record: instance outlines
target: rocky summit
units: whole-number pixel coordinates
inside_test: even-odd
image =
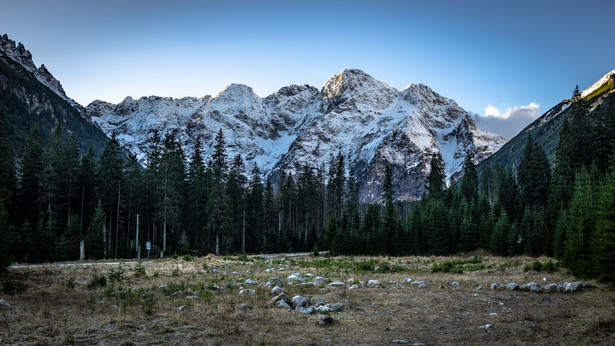
[[[221,130],[225,137],[229,157],[240,154],[245,161],[248,172],[256,164],[267,173],[267,177],[275,183],[282,174],[295,176],[305,169],[328,170],[333,157],[341,153],[354,169],[360,186],[359,197],[362,202],[374,202],[380,199],[385,167],[391,166],[396,199],[409,200],[421,198],[433,153],[440,152],[444,158],[447,180],[456,179],[462,170],[465,157],[470,154],[477,163],[489,156],[505,143],[504,138],[478,130],[469,114],[454,101],[442,96],[423,84],[412,84],[402,91],[393,88],[360,70],[348,69],[334,76],[320,89],[307,85],[294,85],[283,87],[273,94],[261,99],[251,88],[240,84],[231,84],[216,96],[174,98],[153,96],[136,99],[129,97],[117,105],[97,100],[86,107],[88,115],[109,135],[115,133],[121,144],[135,154],[142,163],[146,164],[146,153],[154,129],[160,134],[173,133],[182,143],[186,152],[190,153],[196,141],[201,141],[207,158],[211,155],[216,134]]]

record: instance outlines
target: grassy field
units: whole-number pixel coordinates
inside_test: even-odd
[[[342,258],[308,257],[276,258],[214,257],[168,259],[134,264],[23,268],[14,268],[2,279],[3,287],[0,297],[11,305],[7,308],[0,307],[0,344],[167,344],[171,345],[228,344],[385,344],[398,343],[421,344],[613,344],[615,339],[615,291],[592,281],[592,287],[573,293],[543,293],[489,289],[492,282],[525,284],[532,281],[542,285],[576,280],[548,258],[502,258],[476,253],[464,257]],[[288,296],[302,295],[308,299],[318,298],[327,303],[343,303],[341,312],[329,312],[336,322],[325,326],[318,325],[318,314],[307,314],[276,307],[265,307],[272,296],[268,290],[258,286],[273,277],[282,279]],[[347,288],[337,288],[309,283],[317,276],[344,281]],[[380,280],[377,287],[361,287],[359,281]],[[305,283],[286,279],[293,273],[300,273]],[[256,290],[253,295],[239,294],[243,288]],[[359,289],[348,289],[353,284],[359,285]],[[258,284],[245,284],[249,278]]]

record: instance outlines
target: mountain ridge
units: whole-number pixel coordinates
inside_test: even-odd
[[[488,156],[504,143],[506,139],[479,130],[468,113],[453,100],[444,97],[422,84],[410,84],[404,91],[393,88],[358,69],[346,69],[327,80],[321,89],[307,85],[288,85],[265,97],[257,96],[250,86],[232,83],[215,96],[176,99],[153,96],[137,99],[128,98],[116,105],[97,100],[85,107],[90,117],[108,134],[115,132],[120,143],[133,152],[145,164],[148,138],[146,134],[155,129],[162,134],[173,132],[188,153],[197,139],[205,144],[204,154],[206,158],[211,154],[213,140],[219,129],[224,132],[230,156],[241,154],[249,171],[255,162],[275,183],[282,174],[296,176],[307,166],[313,169],[327,169],[332,156],[341,152],[355,169],[361,186],[360,197],[362,201],[377,201],[380,197],[384,166],[391,165],[398,192],[395,197],[399,199],[418,199],[424,191],[424,181],[430,169],[431,156],[436,152],[441,152],[445,160],[448,180],[458,178],[466,155],[472,155],[477,162]]]

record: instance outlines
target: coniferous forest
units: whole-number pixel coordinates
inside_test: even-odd
[[[87,259],[137,257],[137,249],[146,257],[145,242],[152,242],[151,256],[313,251],[330,250],[332,254],[355,255],[444,255],[483,249],[500,256],[523,254],[534,256],[545,255],[555,257],[575,275],[615,282],[615,116],[614,112],[592,113],[583,103],[570,111],[563,124],[554,163],[550,163],[540,145],[528,137],[522,162],[516,171],[501,166],[485,167],[480,177],[471,158],[465,161],[463,178],[447,188],[442,157],[436,153],[431,160],[431,171],[426,182],[427,194],[418,202],[395,202],[390,170],[386,168],[381,204],[359,204],[355,173],[345,156],[332,152],[329,171],[306,167],[295,176],[283,175],[274,186],[263,178],[267,175],[257,167],[245,167],[241,156],[227,157],[224,137],[220,131],[214,142],[211,160],[204,161],[202,143],[197,143],[187,158],[175,136],[152,133],[145,169],[133,155],[125,155],[115,138],[109,139],[101,155],[97,156],[92,148],[82,154],[74,136],[68,136],[59,125],[46,143],[42,140],[39,129],[35,127],[26,140],[20,155],[14,154],[4,115],[0,113],[0,269],[13,262],[41,262],[79,259],[82,241]]]

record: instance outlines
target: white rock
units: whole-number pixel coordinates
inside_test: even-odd
[[[372,288],[377,287],[379,287],[381,284],[379,280],[369,280],[367,286]]]
[[[298,307],[305,307],[307,303],[307,299],[304,297],[300,295],[297,295],[293,297],[292,300],[293,307],[297,308]]]
[[[343,282],[336,280],[332,282],[327,286],[331,287],[340,288],[345,288],[346,286],[347,285]]]

